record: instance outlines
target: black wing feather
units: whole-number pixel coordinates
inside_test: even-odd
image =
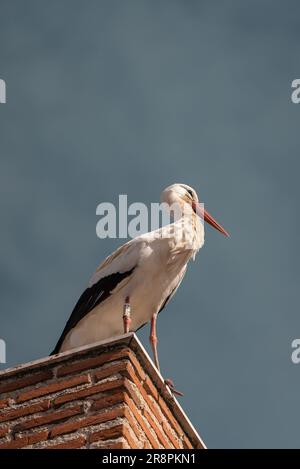
[[[123,273],[115,273],[101,279],[96,283],[84,291],[73,310],[72,314],[68,320],[62,333],[54,349],[50,355],[58,353],[65,338],[69,331],[76,326],[78,322],[98,305],[110,296],[111,293],[119,283],[131,274],[134,270],[134,266],[131,270]]]

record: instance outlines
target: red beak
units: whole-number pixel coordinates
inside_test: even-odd
[[[229,237],[230,236],[228,232],[210,215],[208,211],[204,209],[202,205],[197,203],[193,203],[193,208],[198,215],[213,227],[227,237]]]

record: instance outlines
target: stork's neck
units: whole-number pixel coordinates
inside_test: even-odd
[[[172,224],[168,225],[163,228],[165,236],[169,236],[174,246],[174,250],[179,251],[190,251],[192,256],[201,248],[204,243],[204,228],[203,223],[196,214],[193,213],[189,216],[182,216]]]

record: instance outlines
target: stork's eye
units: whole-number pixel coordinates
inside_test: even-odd
[[[192,190],[188,189],[187,190],[187,191],[191,197],[192,198],[193,198],[193,194]]]

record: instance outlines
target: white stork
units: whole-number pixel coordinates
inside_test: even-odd
[[[160,370],[157,349],[156,321],[158,313],[164,308],[176,291],[181,282],[186,271],[188,261],[193,258],[204,243],[204,226],[203,219],[226,236],[229,235],[199,203],[197,195],[194,189],[184,184],[173,184],[162,191],[161,200],[171,207],[177,206],[177,215],[171,224],[134,238],[119,248],[102,262],[90,280],[88,286],[79,299],[72,313],[52,354],[61,352],[102,340],[131,331],[136,331],[147,323],[151,321],[150,341],[156,367]],[[170,379],[165,381],[174,392],[181,395],[174,387]]]

